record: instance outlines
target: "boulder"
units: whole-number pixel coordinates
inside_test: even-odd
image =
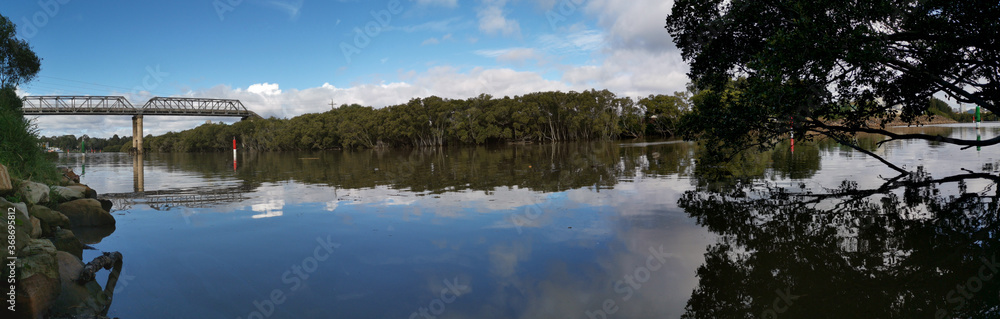
[[[31,227],[30,237],[33,238],[40,238],[42,234],[41,222],[38,218],[34,217],[30,217],[31,225],[32,229]]]
[[[92,280],[80,285],[78,281],[84,265],[80,259],[68,253],[59,251],[56,255],[59,267],[59,281],[61,288],[61,293],[53,305],[51,313],[57,316],[66,316],[70,317],[79,316],[89,317],[99,313],[110,305],[111,301],[97,282]]]
[[[37,218],[41,221],[42,235],[44,237],[50,237],[54,235],[57,227],[65,228],[69,228],[70,224],[69,220],[66,216],[59,212],[52,210],[47,207],[39,205],[30,207],[29,212],[31,216]]]
[[[85,198],[85,194],[81,191],[76,190],[69,187],[59,186],[52,186],[51,189],[53,193],[57,196],[57,200],[61,202],[65,202]]]
[[[71,168],[65,167],[57,167],[57,168],[68,181],[75,183],[79,183],[80,179],[78,175],[73,172]]]
[[[16,293],[18,304],[17,312],[21,318],[44,318],[60,293],[59,270],[56,258],[56,250],[50,241],[35,239],[29,241],[27,245],[21,250],[17,261],[18,271],[18,283]]]
[[[48,238],[53,244],[58,251],[67,252],[79,258],[82,258],[82,251],[84,247],[80,240],[78,240],[73,231],[65,229],[60,229],[50,238]]]
[[[45,184],[28,181],[23,181],[20,188],[21,193],[24,195],[24,199],[29,203],[33,205],[35,204],[48,202],[49,198],[49,187]]]
[[[84,195],[84,198],[92,198],[97,199],[97,192],[93,189],[86,185],[82,184],[72,184],[65,187],[73,190],[78,191]]]
[[[32,229],[32,225],[29,217],[24,214],[27,213],[21,210],[21,205],[15,205],[0,197],[0,210],[2,210],[5,221],[9,221],[11,215],[10,213],[13,209],[15,243],[13,253],[16,256],[18,252],[22,250],[30,240],[30,233]],[[6,244],[0,250],[0,255],[5,262],[11,254],[11,253]]]
[[[5,192],[13,190],[13,186],[7,169],[4,165],[0,164],[0,192]]]
[[[56,209],[69,219],[71,228],[81,227],[102,226],[115,226],[115,219],[110,213],[102,208],[101,203],[94,199],[78,199],[63,203],[58,206]]]
[[[111,212],[113,207],[113,203],[111,200],[105,199],[96,199],[100,202],[103,209],[109,212]]]

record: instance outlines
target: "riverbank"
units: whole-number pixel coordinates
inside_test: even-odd
[[[8,177],[6,166],[0,165],[0,207],[5,213],[8,239],[2,254],[8,281],[11,285],[6,294],[4,318],[104,318],[111,303],[114,285],[122,267],[120,253],[107,253],[84,266],[82,259],[84,249],[93,249],[88,247],[115,231],[115,218],[110,212],[113,204],[109,201],[97,199],[97,191],[80,182],[79,177],[70,168],[57,168],[58,185],[51,185]],[[94,272],[101,268],[112,269],[106,288],[94,281]]]

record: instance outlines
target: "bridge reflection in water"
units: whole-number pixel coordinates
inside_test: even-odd
[[[100,198],[112,201],[114,210],[128,210],[137,205],[146,205],[156,210],[166,211],[178,207],[203,208],[241,202],[248,198],[246,194],[254,191],[255,186],[248,184],[223,188],[207,187],[146,191],[144,185],[144,157],[141,153],[132,155],[133,167],[133,192],[125,193],[111,193],[99,194]]]

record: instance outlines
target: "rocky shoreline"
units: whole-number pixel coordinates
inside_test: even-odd
[[[97,199],[97,192],[86,185],[79,183],[79,177],[69,168],[59,168],[62,174],[60,185],[47,185],[31,181],[10,180],[6,168],[0,165],[0,193],[15,195],[0,199],[0,204],[7,222],[7,238],[2,257],[5,265],[4,275],[8,280],[4,307],[9,314],[12,309],[15,318],[104,318],[111,303],[114,286],[122,267],[121,253],[106,253],[85,266],[82,260],[82,252],[90,244],[95,244],[115,230],[115,218],[110,212],[113,204],[109,201]],[[113,270],[104,288],[95,281],[93,272],[101,268]]]

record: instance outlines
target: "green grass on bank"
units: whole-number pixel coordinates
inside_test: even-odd
[[[53,162],[48,159],[40,145],[37,130],[31,122],[24,117],[21,108],[21,101],[12,88],[5,88],[0,91],[0,163],[6,166],[12,179],[29,180],[52,185],[59,183],[58,175]]]

